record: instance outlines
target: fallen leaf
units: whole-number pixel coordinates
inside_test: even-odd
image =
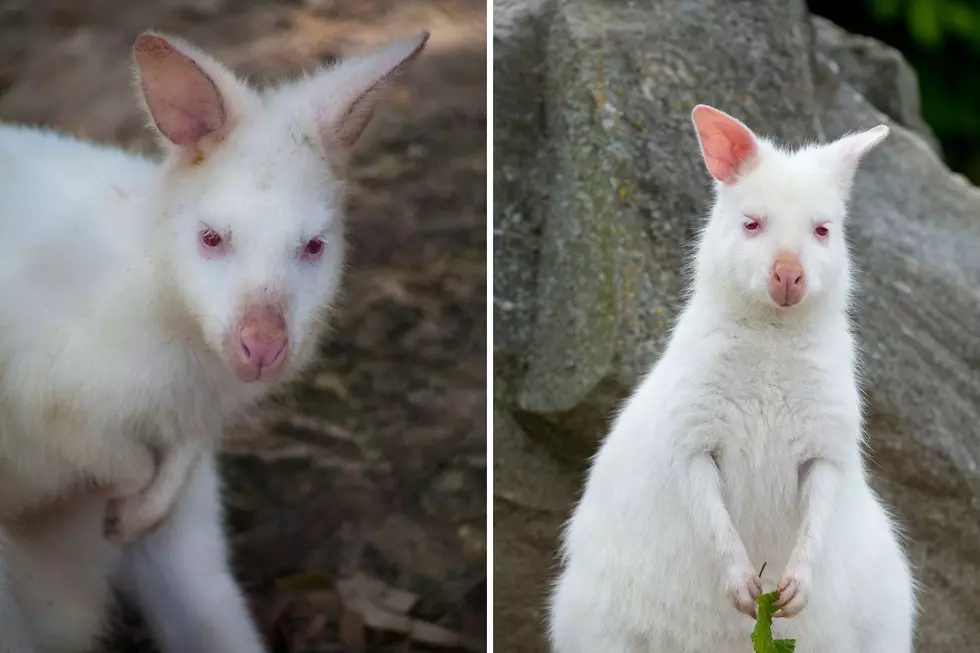
[[[308,591],[330,589],[334,588],[334,580],[332,575],[324,571],[308,571],[281,578],[276,581],[276,586],[281,590],[303,592]]]

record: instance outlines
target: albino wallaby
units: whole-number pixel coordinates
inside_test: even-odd
[[[345,170],[349,154],[371,119],[388,77],[425,47],[427,32],[350,59],[275,89],[255,91],[206,54],[179,39],[145,32],[133,46],[141,101],[166,153],[162,162],[30,127],[0,126],[0,277],[0,436],[0,550],[0,653],[72,653],[86,650],[103,629],[109,605],[101,590],[61,592],[57,584],[79,582],[89,571],[53,576],[46,567],[85,555],[87,569],[99,568],[98,583],[112,583],[129,592],[145,615],[164,653],[257,653],[263,648],[228,567],[212,449],[226,425],[312,362],[338,285],[344,258],[343,221]],[[103,521],[118,543],[136,538],[163,518],[157,529],[123,548],[102,540]],[[115,498],[106,515],[106,497],[78,489],[88,483]],[[88,596],[86,606],[65,598]]]
[[[797,639],[797,653],[909,653],[912,649],[915,595],[909,566],[890,516],[868,483],[862,452],[863,436],[854,344],[848,314],[852,280],[845,231],[847,201],[860,158],[889,134],[886,125],[791,152],[753,134],[743,123],[717,110],[703,105],[694,108],[693,119],[706,167],[715,180],[715,200],[694,260],[692,290],[665,352],[623,407],[593,461],[583,495],[562,535],[562,570],[550,600],[550,638],[557,653],[749,653],[757,597],[765,586],[779,590],[776,636]]]

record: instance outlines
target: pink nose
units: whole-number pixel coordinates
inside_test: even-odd
[[[239,326],[237,342],[233,344],[232,356],[236,373],[243,380],[248,382],[262,379],[271,380],[278,375],[288,351],[288,341],[285,320],[280,310],[272,306],[262,306],[247,310]]]
[[[263,334],[255,335],[247,335],[242,331],[239,344],[242,358],[253,366],[263,368],[273,368],[279,364],[286,346],[286,340],[285,336],[261,339]]]
[[[781,254],[776,260],[772,267],[768,282],[768,292],[773,301],[781,307],[788,307],[798,304],[803,298],[806,287],[804,271],[802,266],[796,256],[788,254]]]

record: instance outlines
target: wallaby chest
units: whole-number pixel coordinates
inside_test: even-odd
[[[711,383],[702,390],[712,395],[708,404],[718,406],[717,418],[725,426],[713,455],[718,466],[724,500],[750,553],[781,564],[792,548],[800,515],[799,496],[802,466],[810,459],[837,455],[843,444],[859,436],[859,415],[848,350],[842,351],[793,334],[760,334],[756,332],[730,338],[727,346],[717,348],[709,363]],[[842,341],[850,346],[846,335]]]

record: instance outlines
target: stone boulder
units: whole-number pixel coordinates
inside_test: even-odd
[[[860,270],[856,317],[864,352],[870,463],[875,485],[905,526],[922,591],[918,651],[973,649],[980,635],[980,359],[980,192],[943,166],[917,111],[912,70],[891,49],[847,46],[846,34],[809,16],[802,0],[714,1],[496,0],[494,8],[494,549],[495,646],[513,653],[545,651],[542,625],[549,579],[554,575],[556,537],[578,492],[585,462],[605,432],[613,410],[662,349],[685,282],[683,264],[711,193],[689,117],[695,103],[708,103],[734,114],[754,129],[794,144],[887,123],[893,134],[862,165],[853,197],[849,234]],[[864,72],[878,66],[862,51],[893,53],[876,86]]]

